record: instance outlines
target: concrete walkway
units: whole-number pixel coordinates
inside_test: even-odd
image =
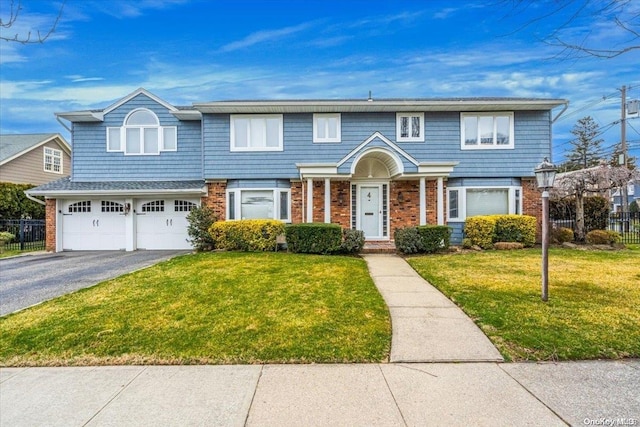
[[[503,361],[502,356],[486,336],[463,311],[415,272],[404,259],[396,255],[382,254],[362,255],[367,263],[370,274],[388,306],[391,314],[392,328],[391,362],[462,362]]]
[[[412,426],[435,425],[516,426],[607,425],[601,420],[626,420],[626,425],[638,425],[640,421],[640,360],[623,361],[548,363],[439,363],[417,364],[173,366],[142,366],[47,368],[0,368],[0,426],[252,426]]]

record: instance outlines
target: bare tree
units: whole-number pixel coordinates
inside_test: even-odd
[[[40,30],[36,30],[37,37],[30,30],[25,34],[16,33],[12,36],[5,35],[6,32],[12,33],[11,29],[18,21],[23,8],[22,7],[22,0],[11,0],[8,19],[3,19],[0,17],[0,40],[11,42],[15,42],[23,44],[42,43],[54,33],[62,15],[63,10],[66,0],[63,0],[58,13],[54,21],[46,32],[42,33]]]
[[[552,197],[558,199],[569,197],[575,197],[576,209],[576,221],[575,232],[576,240],[580,241],[584,241],[586,236],[586,231],[584,213],[584,198],[593,195],[608,196],[612,189],[618,188],[622,185],[627,185],[631,180],[640,178],[640,173],[635,170],[631,170],[621,166],[614,167],[607,165],[604,162],[598,166],[565,173],[558,175],[554,187],[551,192]]]
[[[514,32],[522,31],[529,27],[541,28],[553,19],[558,22],[553,29],[540,35],[540,39],[545,43],[559,49],[557,57],[564,59],[574,59],[584,57],[613,58],[640,48],[640,9],[637,0],[526,0],[501,0],[499,4],[508,4],[512,7],[506,17],[511,18],[525,11],[531,13],[533,17],[518,27]],[[599,46],[595,40],[594,28],[596,23],[609,25],[608,34],[617,34],[618,42],[610,46]],[[573,37],[570,29],[589,25],[589,30]]]

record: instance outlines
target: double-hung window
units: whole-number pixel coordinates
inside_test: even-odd
[[[227,220],[252,219],[275,219],[290,222],[290,189],[234,189],[227,192]]]
[[[44,171],[56,173],[61,174],[63,173],[63,165],[62,161],[63,159],[61,150],[56,149],[48,147],[44,147]]]
[[[510,149],[514,148],[514,116],[512,112],[502,112],[496,113],[493,112],[489,113],[461,113],[461,149]]]
[[[231,115],[230,122],[230,151],[283,151],[283,115],[275,114],[271,115]]]
[[[424,142],[425,138],[424,133],[424,113],[396,113],[396,133],[398,142]]]
[[[341,140],[341,116],[338,112],[334,114],[313,114],[313,143],[339,143]]]
[[[469,217],[481,215],[508,214],[522,214],[522,191],[521,187],[452,187],[447,189],[448,201],[448,219],[451,221],[463,221]]]
[[[127,115],[121,127],[107,127],[107,151],[112,152],[124,152],[125,155],[157,155],[164,151],[177,151],[177,128],[174,126],[161,126],[157,116],[150,110],[141,108],[134,110]]]

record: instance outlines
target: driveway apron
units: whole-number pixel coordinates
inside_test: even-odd
[[[392,325],[392,341],[390,362],[472,362],[503,361],[502,356],[486,336],[470,318],[458,307],[419,275],[400,256],[387,254],[368,254],[363,256],[368,266],[369,272],[390,310]]]

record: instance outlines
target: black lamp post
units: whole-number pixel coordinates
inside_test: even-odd
[[[542,221],[542,301],[548,301],[548,257],[549,235],[549,194],[548,190],[553,187],[557,168],[545,157],[542,163],[535,168],[535,172],[538,188],[543,190],[542,195],[542,211],[543,216]]]

